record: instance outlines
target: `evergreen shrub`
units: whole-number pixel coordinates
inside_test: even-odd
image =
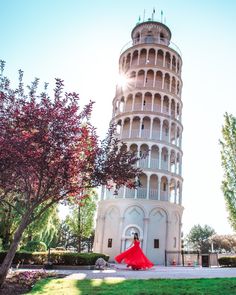
[[[50,254],[50,262],[54,265],[65,265],[69,266],[84,265],[94,265],[97,259],[101,257],[108,261],[109,257],[109,256],[103,254],[97,253],[80,253],[61,251],[52,251]],[[17,264],[19,263],[22,265],[27,264],[42,265],[47,263],[48,261],[48,252],[36,252],[18,251],[20,252],[16,252],[16,254],[13,260],[13,264]],[[0,265],[3,261],[3,260],[7,253],[7,251],[0,251]]]
[[[236,256],[227,256],[229,257],[224,257],[218,258],[219,265],[221,266],[232,267],[236,267]]]

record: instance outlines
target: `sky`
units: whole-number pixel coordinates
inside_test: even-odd
[[[50,82],[49,88],[54,89],[54,78],[62,78],[65,82],[66,89],[80,93],[81,105],[91,100],[95,101],[92,120],[101,138],[105,136],[112,113],[112,101],[114,97],[118,74],[118,61],[121,48],[131,40],[130,34],[139,17],[143,20],[144,10],[146,18],[151,16],[153,8],[156,8],[155,20],[159,21],[162,9],[166,23],[172,32],[172,40],[181,49],[183,62],[182,74],[183,86],[182,96],[183,106],[182,122],[184,127],[183,136],[183,201],[184,211],[182,223],[185,236],[195,224],[210,225],[219,234],[230,234],[232,230],[228,222],[224,199],[221,189],[221,183],[223,176],[220,159],[220,147],[221,129],[224,122],[224,113],[229,112],[236,116],[236,97],[235,93],[236,79],[236,1],[232,0],[215,1],[211,0],[186,1],[180,0],[161,0],[157,1],[143,0],[95,1],[78,0],[0,0],[0,58],[6,61],[6,74],[16,85],[18,69],[24,70],[24,82],[29,85],[36,76],[43,82]]]

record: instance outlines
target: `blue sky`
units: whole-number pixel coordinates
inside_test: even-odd
[[[221,234],[228,233],[232,231],[228,223],[223,196],[220,187],[223,173],[220,164],[220,150],[219,141],[224,112],[227,111],[236,115],[236,97],[235,93],[236,77],[236,39],[235,35],[236,27],[236,1],[212,1],[208,0],[192,1],[173,0],[167,1],[121,1],[40,0],[0,0],[0,34],[1,38],[0,59],[7,61],[6,74],[17,84],[17,72],[19,68],[24,69],[26,85],[30,83],[35,77],[40,77],[42,82],[48,81],[53,89],[53,78],[59,77],[65,80],[66,89],[80,93],[82,105],[91,99],[96,102],[93,115],[93,122],[97,126],[99,135],[104,136],[111,116],[112,107],[111,103],[115,93],[115,88],[118,71],[118,60],[120,51],[124,44],[130,41],[130,34],[137,21],[139,16],[143,17],[144,8],[146,17],[150,17],[154,6],[156,11],[156,20],[160,20],[160,11],[163,10],[167,25],[172,30],[172,41],[178,45],[182,51],[183,65],[182,77],[183,81],[183,123],[184,127],[183,138],[183,175],[184,179],[183,198],[183,204],[185,208],[183,220],[183,228],[185,235],[194,224],[208,224]]]

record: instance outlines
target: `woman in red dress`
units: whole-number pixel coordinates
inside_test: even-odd
[[[148,259],[144,254],[141,248],[140,247],[140,243],[137,232],[134,235],[134,240],[130,248],[129,248],[125,251],[115,257],[115,260],[119,263],[121,263],[123,261],[127,264],[128,268],[130,265],[134,270],[151,268],[152,267],[155,265],[150,261]]]

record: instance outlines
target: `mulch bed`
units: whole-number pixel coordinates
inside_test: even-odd
[[[50,273],[41,270],[37,271],[33,270],[35,271],[18,271],[10,272],[5,281],[3,285],[0,289],[0,295],[15,295],[24,294],[30,291],[37,281],[43,279],[43,278],[54,277],[64,277],[61,275],[59,275],[55,273]]]

